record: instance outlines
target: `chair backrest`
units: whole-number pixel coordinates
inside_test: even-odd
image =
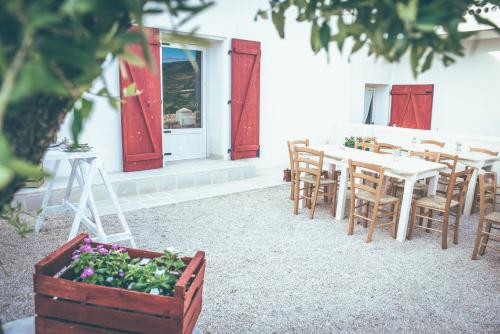
[[[497,193],[496,195],[497,176],[495,172],[485,172],[479,175],[479,183],[480,205],[480,214],[481,218],[488,213],[495,211],[496,199]]]
[[[401,150],[401,146],[394,145],[389,143],[377,143],[378,147],[378,153],[383,154],[392,154],[397,150]]]
[[[294,146],[294,160],[295,164],[294,169],[296,173],[297,177],[303,173],[314,176],[316,179],[316,181],[318,184],[322,173],[322,169],[324,156],[324,152],[312,149],[313,148],[305,147]]]
[[[353,199],[356,193],[356,189],[362,190],[374,194],[375,198],[375,204],[378,205],[382,193],[384,181],[384,177],[385,169],[382,167],[374,164],[370,164],[357,161],[349,160],[349,177],[351,189],[351,195]]]
[[[471,152],[478,152],[487,154],[493,156],[498,156],[498,152],[482,148],[472,147],[470,147],[469,150]]]
[[[377,153],[379,152],[379,146],[378,144],[363,140],[361,141],[356,141],[355,146],[356,150],[357,149],[367,150],[372,152]]]
[[[438,162],[447,166],[449,170],[449,173],[444,173],[442,174],[448,176],[455,172],[458,160],[458,156],[445,153],[439,153],[439,158]]]
[[[440,154],[439,152],[421,151],[413,151],[409,153],[410,158],[411,157],[417,157],[428,161],[435,162],[439,162]]]
[[[460,172],[455,172],[451,173],[449,184],[446,194],[446,201],[445,212],[450,208],[451,200],[456,198],[460,205],[460,211],[462,208],[463,204],[468,187],[473,172],[472,168],[467,167],[466,169]],[[456,190],[459,193],[455,193]]]
[[[420,142],[421,144],[432,145],[439,146],[437,147],[443,148],[445,144],[446,143],[434,140],[421,140]]]
[[[288,150],[289,154],[290,166],[290,168],[293,178],[295,165],[294,160],[294,146],[301,146],[308,147],[309,145],[309,139],[304,139],[306,140],[299,140],[287,141]]]

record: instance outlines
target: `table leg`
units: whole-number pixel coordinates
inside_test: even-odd
[[[401,203],[401,207],[399,220],[397,234],[397,240],[401,242],[405,241],[407,233],[409,215],[410,213],[412,202],[414,183],[416,182],[415,178],[406,178],[405,180],[403,197]]]
[[[473,171],[466,194],[464,207],[463,211],[464,217],[469,217],[471,214],[472,204],[475,199],[474,197],[476,184],[478,176],[478,168],[474,168]]]
[[[111,199],[117,215],[120,223],[124,229],[125,233],[129,235],[129,239],[131,243],[132,247],[136,247],[135,239],[134,239],[130,229],[127,223],[122,210],[118,199],[112,187],[107,174],[100,161],[98,161],[98,169],[107,191]]]
[[[84,180],[83,189],[82,187],[81,195],[75,216],[72,225],[69,237],[69,240],[73,239],[77,235],[82,218],[87,207],[88,199],[89,201],[89,195],[91,191],[91,187],[95,172],[96,168],[96,159],[93,159],[91,163],[90,162],[90,167]]]
[[[87,206],[89,210],[94,221],[98,236],[101,242],[106,242],[106,235],[104,232],[100,218],[95,201],[93,197],[92,191],[90,191]],[[76,172],[76,178],[81,190],[83,191],[84,181],[83,177],[85,172],[85,168],[81,165],[83,161],[77,159],[76,165],[77,163],[78,168]],[[88,163],[92,163],[89,160]]]
[[[46,191],[42,202],[41,211],[37,218],[35,226],[35,233],[39,233],[40,230],[43,224],[45,215],[46,215],[46,209],[48,205],[50,199],[53,186],[55,181],[55,176],[57,175],[58,167],[59,169],[60,160],[56,160],[54,164],[54,167],[52,171],[52,177],[50,181],[48,182]]]
[[[428,187],[427,196],[431,196],[435,195],[437,191],[438,181],[439,178],[437,177],[440,175],[437,175],[429,178],[429,183]]]
[[[342,164],[340,180],[338,197],[337,199],[336,218],[337,222],[343,220],[344,216],[346,197],[347,193],[348,177],[348,169],[346,164]]]

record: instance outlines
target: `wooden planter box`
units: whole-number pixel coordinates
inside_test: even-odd
[[[64,268],[70,264],[72,253],[87,235],[82,233],[36,264],[34,279],[36,326],[36,333],[40,334],[45,333],[96,333],[191,333],[201,312],[203,287],[205,268],[205,252],[198,251],[193,258],[185,257],[181,259],[188,265],[176,284],[173,297],[159,296],[135,291],[76,282],[64,278]],[[139,257],[153,258],[163,255],[159,253],[129,248],[128,253],[132,258]],[[106,248],[111,245],[103,244]]]

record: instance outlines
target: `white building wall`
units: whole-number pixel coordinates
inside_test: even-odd
[[[324,53],[314,56],[309,43],[310,34],[309,25],[295,22],[295,16],[291,15],[287,20],[284,40],[280,39],[270,21],[253,21],[257,10],[268,6],[268,0],[237,1],[231,0],[218,0],[216,6],[197,16],[183,31],[189,31],[196,25],[201,28],[196,32],[212,42],[209,48],[207,92],[208,152],[214,158],[230,158],[226,151],[230,146],[230,106],[226,104],[230,97],[230,57],[227,53],[232,38],[247,39],[262,42],[260,126],[261,163],[272,165],[281,164],[287,161],[286,139],[309,138],[313,144],[343,140],[344,136],[349,135],[350,128],[343,125],[349,122],[361,122],[365,84],[382,87],[378,97],[379,109],[384,108],[383,93],[388,94],[390,85],[394,83],[435,83],[433,128],[441,130],[458,131],[486,134],[499,134],[500,104],[494,102],[498,95],[498,80],[500,72],[500,62],[490,52],[500,51],[499,40],[482,41],[475,54],[446,69],[435,62],[431,71],[415,80],[411,77],[410,67],[405,61],[398,65],[390,65],[379,59],[368,58],[360,51],[349,60],[341,56],[333,44],[329,63]],[[104,161],[108,171],[122,171],[121,125],[119,112],[115,111],[103,100],[99,100],[80,140],[106,152]],[[119,78],[118,67],[115,62],[106,67],[105,74],[112,93],[119,97]],[[165,15],[154,15],[145,18],[145,25],[168,30],[172,28],[170,18]],[[70,115],[64,124],[61,136],[69,137]],[[385,108],[390,108],[387,96]]]

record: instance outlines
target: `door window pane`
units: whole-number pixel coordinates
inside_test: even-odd
[[[201,89],[201,62],[202,52],[194,50],[186,50],[178,48],[166,47],[162,47],[162,68],[164,128],[169,129],[194,128],[202,128],[201,105],[201,98],[202,94]]]

